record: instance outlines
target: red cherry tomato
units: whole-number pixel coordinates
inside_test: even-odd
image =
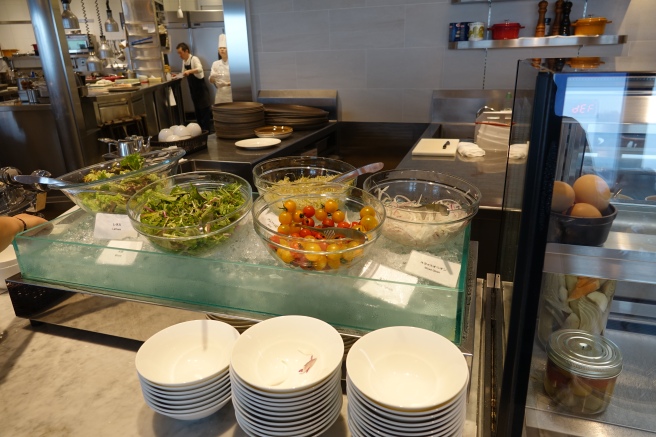
[[[360,225],[360,222],[358,221],[354,221],[352,222],[351,223],[351,228],[353,228]]]
[[[270,237],[270,240],[275,243],[278,244],[280,243],[280,237],[277,235],[272,235],[274,236]]]
[[[326,251],[328,244],[325,242],[320,242],[318,243],[321,249],[321,251]]]
[[[322,226],[325,227],[334,227],[335,225],[334,219],[328,218],[324,220],[323,219]]]
[[[309,217],[306,217],[302,219],[301,224],[305,226],[307,226],[314,227],[315,223],[313,219]]]
[[[326,236],[323,234],[319,232],[314,232],[313,235],[316,239],[321,240],[326,239]]]
[[[290,236],[295,238],[299,238],[301,237],[300,232],[294,232],[290,234]]]
[[[307,236],[312,235],[312,231],[308,229],[304,228],[302,229],[301,229],[299,233],[300,237],[304,238]]]
[[[303,208],[303,214],[307,217],[309,218],[314,216],[315,212],[315,208],[313,206],[309,205]]]
[[[351,226],[351,224],[350,223],[346,221],[341,221],[343,222],[339,222],[337,225],[338,228],[350,228]]]

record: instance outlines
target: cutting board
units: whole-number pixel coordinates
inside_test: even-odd
[[[413,156],[435,156],[452,157],[456,155],[459,139],[429,139],[425,138],[420,140],[413,150],[412,153]],[[444,146],[447,141],[449,143],[445,149]]]

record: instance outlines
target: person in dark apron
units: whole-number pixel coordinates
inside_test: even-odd
[[[211,125],[211,103],[209,91],[205,85],[202,65],[199,59],[191,54],[187,43],[179,43],[176,48],[178,54],[183,61],[183,75],[187,77],[191,95],[194,106],[197,122],[203,131],[210,131]]]

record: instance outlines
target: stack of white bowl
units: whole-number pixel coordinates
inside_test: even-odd
[[[233,346],[239,337],[238,331],[226,323],[208,320],[195,320],[174,325],[155,334],[144,343],[137,353],[135,362],[145,402],[156,412],[172,418],[184,420],[195,420],[209,416],[225,406],[231,400],[231,387],[228,369]]]
[[[317,436],[329,429],[339,416],[342,404],[341,379],[341,366],[344,350],[343,342],[338,332],[331,326],[317,319],[301,316],[283,316],[261,322],[244,332],[234,346],[230,369],[234,405],[237,422],[249,436]]]
[[[375,436],[462,436],[466,411],[466,397],[469,373],[467,364],[461,352],[452,342],[436,333],[422,329],[409,327],[392,327],[378,330],[364,336],[353,345],[347,357],[348,426],[353,436],[358,437]]]

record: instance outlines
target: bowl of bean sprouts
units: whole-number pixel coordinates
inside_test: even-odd
[[[414,249],[427,250],[441,246],[455,239],[465,230],[478,210],[481,194],[479,189],[467,181],[447,174],[424,170],[396,169],[376,173],[365,180],[363,188],[382,202],[385,207],[387,216],[382,229],[383,235],[390,240]]]

